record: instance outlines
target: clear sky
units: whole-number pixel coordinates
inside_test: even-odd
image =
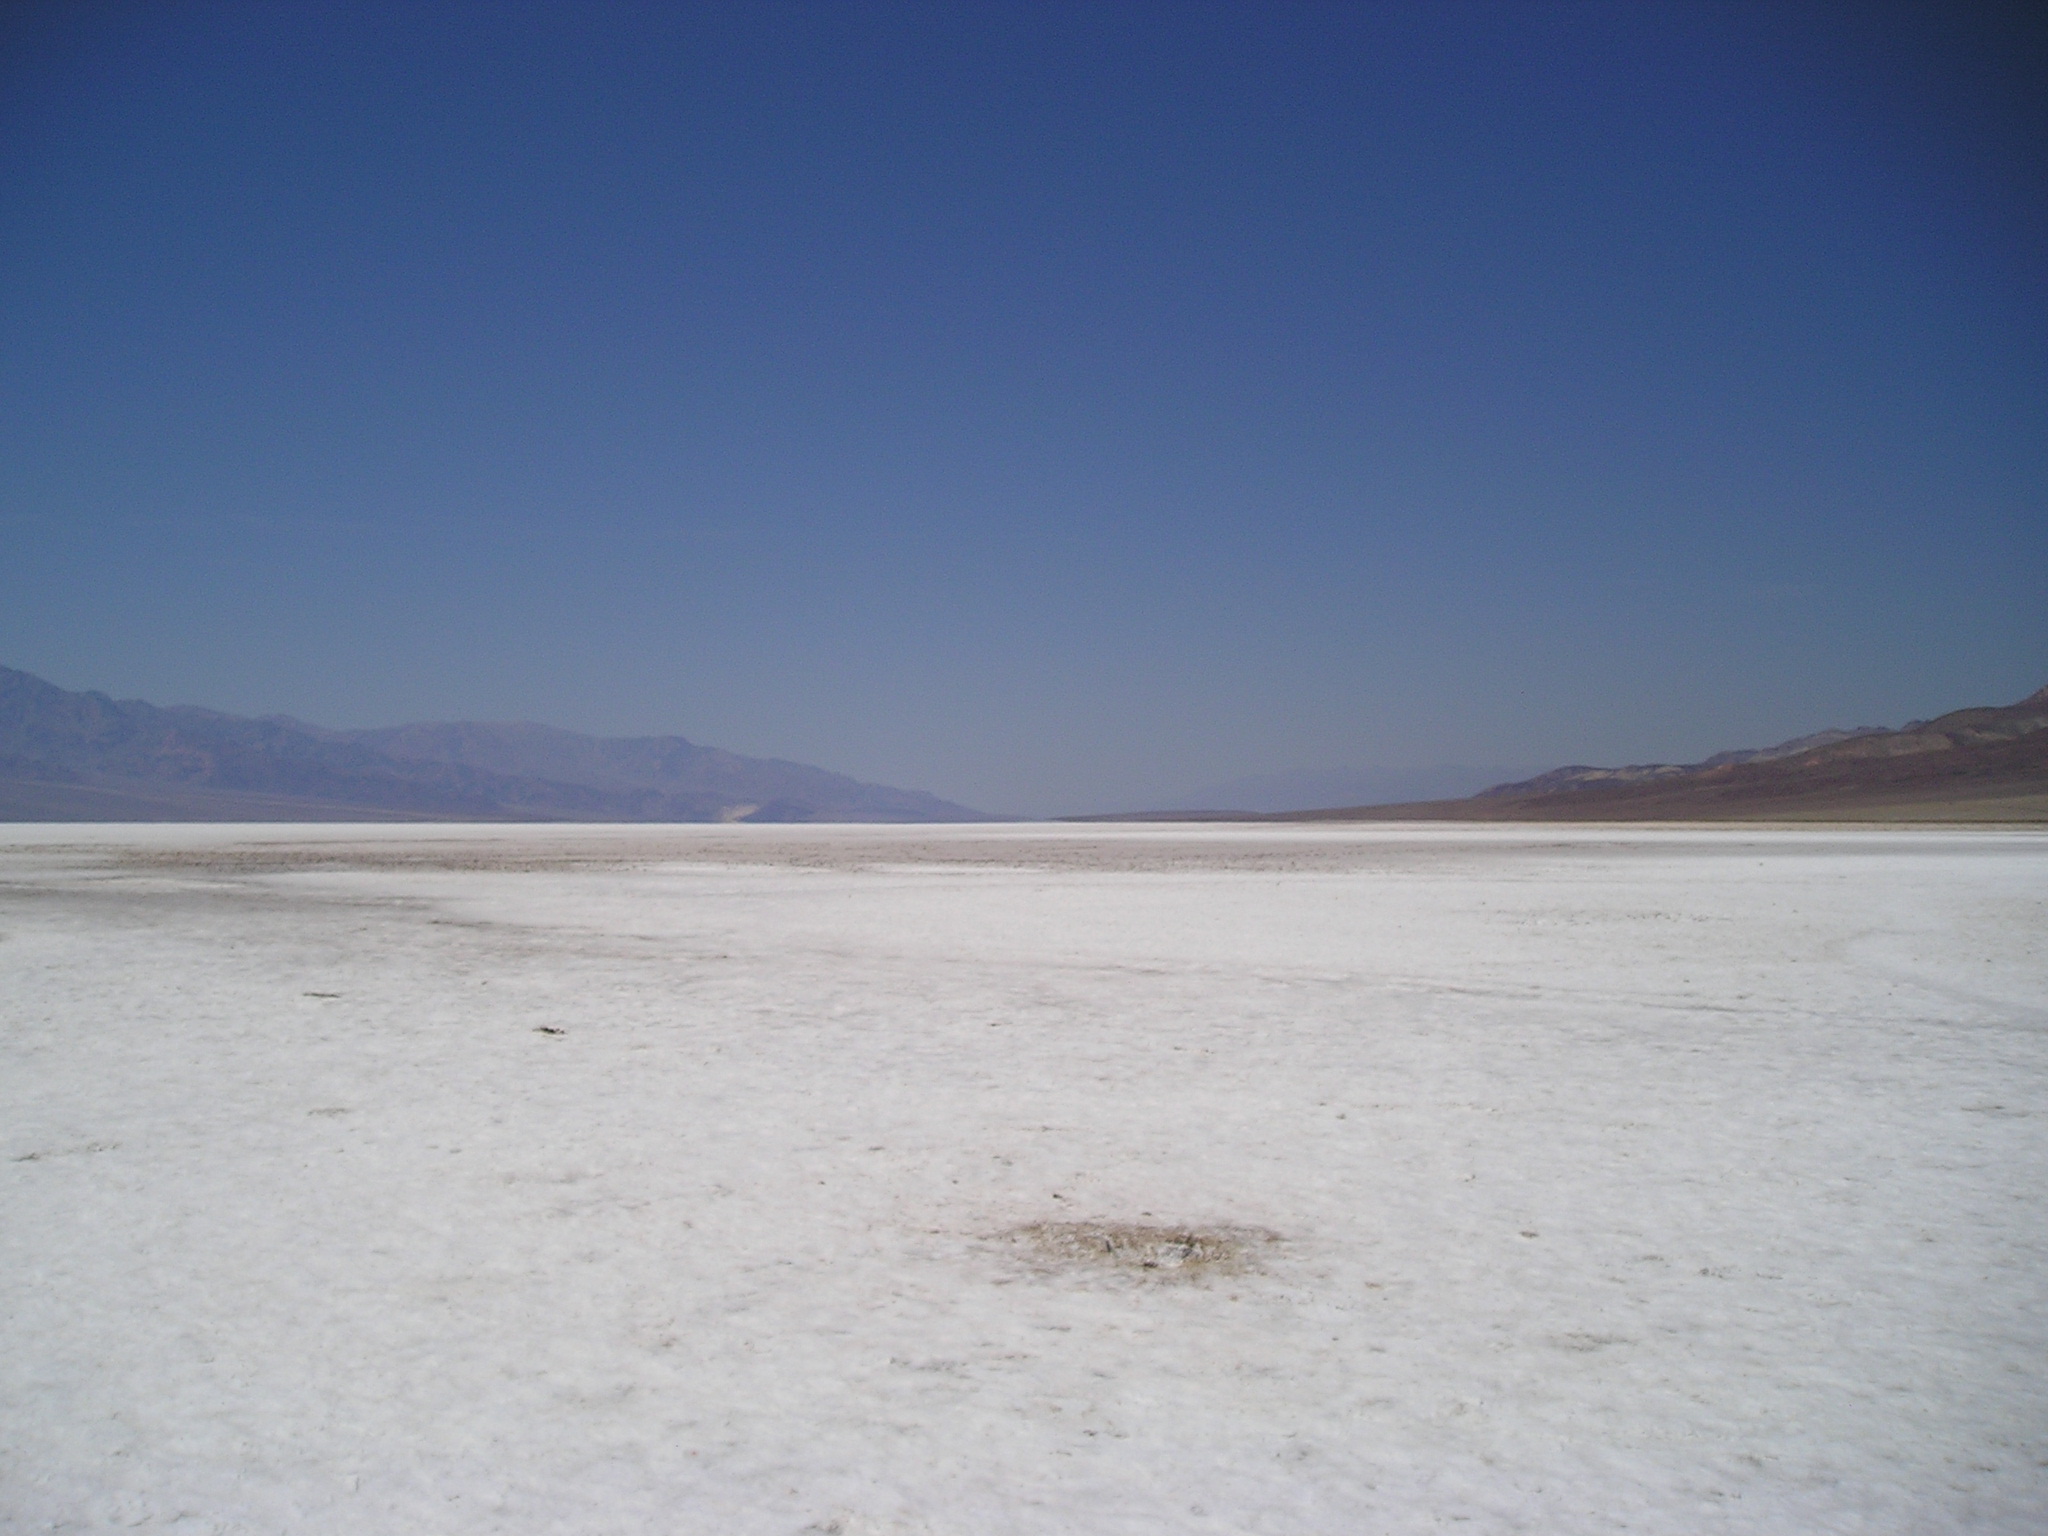
[[[169,4],[9,6],[0,18],[0,660],[72,687],[354,726],[433,718],[526,718],[608,734],[675,733],[1024,813],[1127,808],[1214,780],[1308,766],[1661,760],[2021,696],[2048,681],[2048,97],[2041,24],[2025,6],[1290,4]]]

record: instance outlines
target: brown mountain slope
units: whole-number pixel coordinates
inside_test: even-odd
[[[1861,732],[1785,755],[1687,765],[1652,764],[1620,769],[1567,768],[1463,800],[1290,813],[1284,820],[1493,820],[1506,821],[1737,820],[2048,821],[2048,687],[2012,706],[1963,709],[1901,730]]]

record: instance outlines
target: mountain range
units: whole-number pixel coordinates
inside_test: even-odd
[[[1162,811],[1206,812],[1221,809],[1261,812],[1297,811],[1336,805],[1356,805],[1448,799],[1467,796],[1506,779],[1535,771],[1529,766],[1438,764],[1412,767],[1348,767],[1286,770],[1245,776],[1180,794],[1159,804]]]
[[[2048,687],[2011,706],[1971,707],[1893,729],[1867,726],[1823,731],[1763,749],[1723,752],[1693,764],[1656,763],[1615,767],[1567,766],[1530,779],[1500,784],[1466,799],[1292,813],[1279,819],[1630,820],[1755,820],[2048,821]]]
[[[253,719],[190,706],[167,707],[64,689],[27,673],[0,667],[0,821],[138,821],[471,820],[694,822],[959,822],[997,819],[920,791],[873,785],[801,763],[742,756],[675,737],[600,738],[530,723],[455,722],[337,731],[281,716]],[[1203,813],[1203,819],[1540,821],[1790,819],[2048,821],[2048,687],[2013,705],[1969,708],[1903,726],[1823,730],[1769,747],[1718,753],[1694,764],[1572,765],[1463,796],[1307,809],[1258,807]],[[1382,801],[1477,770],[1441,768],[1268,775],[1218,787],[1214,795],[1294,799],[1350,789]],[[1172,807],[1133,816],[1077,820],[1180,819],[1190,811]]]
[[[2011,706],[1971,707],[1896,728],[1864,726],[1823,730],[1764,748],[1725,751],[1691,764],[1654,763],[1612,767],[1573,765],[1487,788],[1464,797],[1351,804],[1324,809],[1193,811],[1179,806],[1137,813],[1070,818],[1079,821],[1386,821],[1419,820],[1483,821],[1824,820],[1949,822],[2048,822],[2048,687]],[[1240,786],[1263,786],[1263,780],[1244,780]]]
[[[372,730],[330,730],[281,716],[252,719],[189,706],[163,707],[95,692],[71,692],[24,672],[0,667],[0,821],[517,820],[697,822],[949,822],[993,819],[927,793],[875,785],[799,763],[741,756],[674,737],[602,738],[526,723],[419,724]]]

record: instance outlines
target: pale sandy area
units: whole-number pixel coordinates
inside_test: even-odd
[[[1589,1532],[2037,1532],[2048,1509],[2048,833],[1379,825],[1282,828],[14,827],[0,830],[0,1529],[415,1533]]]

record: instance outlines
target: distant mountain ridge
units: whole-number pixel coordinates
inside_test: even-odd
[[[1582,788],[1596,784],[1627,783],[1684,778],[1713,768],[1792,757],[1849,740],[1894,733],[1887,727],[1859,726],[1851,729],[1830,728],[1765,748],[1722,751],[1693,764],[1655,763],[1607,767],[1572,765],[1551,770],[1524,780],[1496,784],[1476,792],[1482,796],[1504,796]],[[1914,730],[1925,722],[1914,722],[1902,730]]]
[[[401,819],[622,821],[972,821],[992,818],[924,792],[874,785],[800,763],[740,756],[675,737],[599,738],[539,725],[462,722],[355,731],[330,730],[280,716],[254,720],[190,706],[166,707],[65,690],[32,675],[0,666],[0,820],[182,820]]]
[[[1527,780],[1496,785],[1468,799],[1294,813],[1282,819],[1629,820],[1775,819],[2048,820],[2048,686],[2013,705],[1968,708],[1894,729],[1869,726],[1822,731],[1768,748],[1720,753],[1694,764],[1653,763],[1618,767],[1566,766]]]
[[[1846,740],[1868,735],[1887,734],[1891,727],[1859,726],[1851,728],[1832,728],[1801,736],[1768,748],[1719,752],[1705,759],[1698,766],[1711,767],[1723,764],[1770,760],[1779,757],[1791,756]],[[1913,722],[1900,729],[1913,730],[1925,722]]]
[[[1351,805],[1309,810],[1192,812],[1176,809],[1068,818],[1090,822],[1200,820],[1260,822],[1369,821],[1759,821],[2048,822],[2048,686],[2013,705],[1966,708],[1895,729],[1867,726],[1824,730],[1764,748],[1721,752],[1693,764],[1652,763],[1612,767],[1572,765],[1456,798]]]
[[[1529,772],[1526,767],[1438,764],[1414,767],[1353,767],[1287,770],[1245,776],[1177,796],[1162,803],[1161,811],[1217,812],[1222,811],[1286,812],[1338,804],[1387,803],[1466,796],[1517,772]]]
[[[1990,750],[1999,768],[2009,759],[2021,770],[2036,754],[2000,750],[2048,728],[2048,686],[2012,706],[1963,709],[1930,721],[1915,721],[1896,729],[1866,726],[1821,731],[1763,749],[1721,752],[1694,764],[1657,763],[1608,768],[1572,765],[1525,780],[1497,785],[1482,791],[1478,798],[1528,799],[1598,790],[1621,791],[1638,786],[1703,793],[1716,790],[1738,800],[1747,793],[1796,791],[1802,788],[1847,787],[1847,780],[1905,788],[1922,781],[1979,777],[1994,764],[1981,761]],[[1871,766],[1908,760],[1903,771],[1870,771]],[[2037,744],[2048,754],[2048,738]]]

